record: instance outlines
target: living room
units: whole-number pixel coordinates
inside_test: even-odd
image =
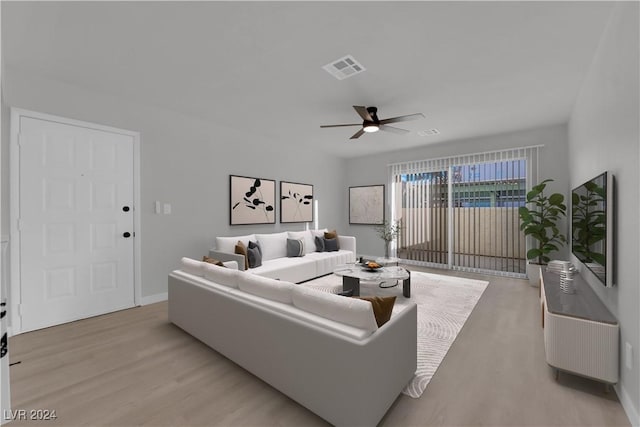
[[[384,248],[373,227],[349,224],[348,187],[389,183],[388,164],[541,145],[538,176],[555,179],[549,189],[567,194],[579,184],[607,170],[616,178],[615,287],[605,288],[594,281],[590,285],[620,323],[620,344],[632,346],[631,360],[620,350],[620,377],[615,392],[632,426],[640,424],[640,323],[638,191],[638,4],[634,2],[456,2],[258,3],[50,2],[42,3],[2,2],[2,242],[11,236],[11,108],[18,108],[140,133],[138,227],[135,231],[139,249],[139,303],[144,306],[167,299],[167,274],[179,267],[181,257],[202,258],[218,236],[305,230],[305,224],[230,225],[228,202],[230,174],[312,184],[319,225],[356,238],[359,255],[381,256]],[[380,132],[349,141],[356,128],[320,129],[320,125],[358,122],[353,105],[378,106],[380,118],[423,112],[426,118],[397,125],[413,131],[409,136]],[[339,82],[321,67],[351,53],[367,70]],[[571,259],[569,246],[554,255],[559,259]],[[419,130],[438,128],[439,135],[419,136]],[[583,419],[567,417],[560,422],[579,425]],[[245,426],[251,418],[239,418],[228,423]],[[403,423],[395,408],[389,423]],[[540,344],[531,354],[545,351]],[[298,413],[296,420],[310,421]]]

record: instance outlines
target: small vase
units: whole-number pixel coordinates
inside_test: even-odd
[[[389,241],[385,241],[385,253],[384,257],[388,259],[389,257],[390,259],[390,243]]]

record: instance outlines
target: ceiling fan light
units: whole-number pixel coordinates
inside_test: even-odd
[[[374,124],[367,124],[369,125],[365,125],[363,128],[364,131],[369,133],[376,132],[379,130],[379,126]]]

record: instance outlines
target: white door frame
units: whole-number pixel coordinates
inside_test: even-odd
[[[133,138],[133,225],[135,234],[134,245],[134,306],[141,306],[141,253],[140,200],[140,133],[92,123],[16,108],[11,108],[10,147],[10,263],[11,267],[10,276],[11,292],[9,304],[11,316],[11,327],[8,335],[16,335],[22,332],[22,324],[19,307],[21,300],[20,252],[21,254],[18,223],[20,216],[20,175],[19,171],[20,155],[18,134],[21,117],[26,117],[60,123],[129,136]]]

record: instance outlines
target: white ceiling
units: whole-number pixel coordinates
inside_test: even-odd
[[[226,126],[247,130],[249,139],[267,135],[273,144],[294,145],[347,157],[386,151],[566,122],[614,4],[605,2],[182,2],[2,2],[2,49],[4,66],[196,116]],[[351,105],[377,106],[379,118],[422,112],[427,118],[396,125],[413,131],[405,136],[380,132],[352,141],[348,139],[358,128],[319,129],[320,124],[353,123],[360,121]],[[320,67],[347,54],[353,55],[368,71],[339,82]],[[420,137],[417,131],[435,128],[441,131],[439,136]]]

